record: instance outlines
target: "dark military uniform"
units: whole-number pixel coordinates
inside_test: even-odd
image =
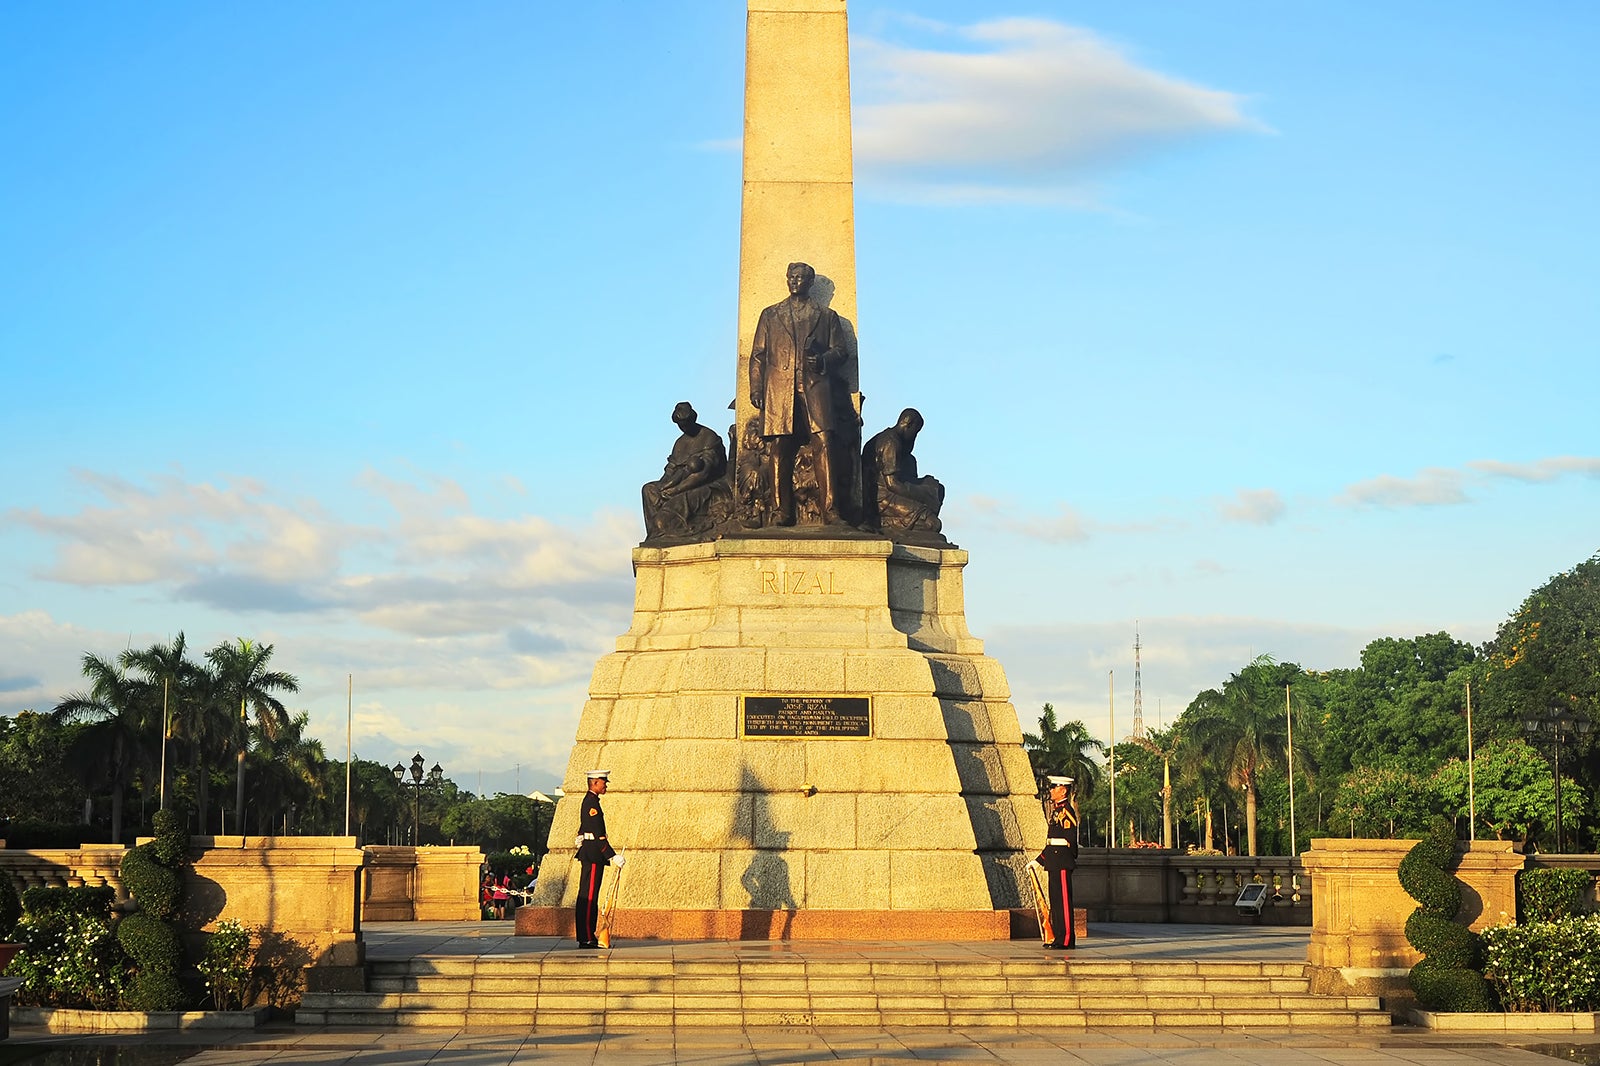
[[[1075,946],[1075,930],[1070,887],[1070,877],[1077,857],[1079,845],[1078,817],[1069,799],[1054,808],[1047,819],[1047,844],[1036,860],[1047,873],[1050,910],[1049,948],[1071,948]]]
[[[575,909],[577,941],[581,947],[596,947],[600,889],[606,865],[616,853],[608,841],[600,796],[589,790],[581,799],[577,856],[581,865]]]

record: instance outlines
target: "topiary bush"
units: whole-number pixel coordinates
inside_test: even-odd
[[[1400,883],[1419,905],[1406,920],[1405,932],[1410,945],[1425,956],[1410,970],[1410,984],[1424,1008],[1445,1011],[1491,1011],[1489,987],[1478,970],[1481,948],[1478,936],[1453,920],[1461,905],[1461,886],[1449,871],[1455,863],[1455,838],[1452,824],[1441,820],[1403,858],[1398,869]]]
[[[1582,911],[1585,898],[1591,891],[1592,880],[1588,871],[1579,869],[1549,868],[1524,869],[1518,876],[1518,890],[1523,920],[1527,922],[1547,922],[1567,917]]]
[[[22,894],[23,915],[14,932],[22,948],[6,970],[8,975],[24,979],[17,1001],[29,1005],[110,1010],[118,1007],[126,984],[127,960],[114,935],[110,910],[114,890],[107,888],[32,888]]]
[[[21,917],[22,912],[20,898],[9,874],[0,871],[0,942],[10,942],[16,926]]]
[[[125,852],[121,868],[123,883],[139,909],[119,922],[117,940],[134,963],[134,978],[125,999],[130,1008],[147,1011],[166,1011],[182,1009],[187,1001],[178,973],[183,969],[183,949],[177,922],[181,908],[183,884],[182,871],[187,859],[188,839],[182,821],[170,811],[160,811],[155,818],[155,839]]]

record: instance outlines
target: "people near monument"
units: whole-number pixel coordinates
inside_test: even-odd
[[[1046,806],[1047,844],[1036,860],[1046,872],[1049,898],[1048,941],[1045,946],[1050,949],[1069,949],[1075,947],[1075,927],[1070,886],[1070,880],[1078,852],[1079,813],[1073,777],[1049,776],[1049,799]]]
[[[492,870],[485,872],[480,888],[480,906],[483,918],[487,920],[493,916],[493,891],[495,882]]]
[[[849,358],[848,339],[838,314],[810,298],[816,275],[811,265],[796,262],[787,267],[788,298],[761,311],[749,360],[749,400],[759,413],[759,433],[770,445],[768,508],[772,525],[796,525],[795,466],[801,444],[812,442],[812,469],[818,525],[845,521],[848,464],[835,454],[841,395],[852,387],[840,377]]]
[[[506,910],[510,895],[510,878],[508,874],[502,876],[499,880],[494,882],[491,891],[491,896],[495,918],[503,920],[506,916]]]
[[[587,773],[588,790],[581,799],[576,856],[580,863],[580,874],[575,905],[575,919],[576,939],[580,948],[598,948],[597,927],[600,903],[600,890],[606,865],[614,861],[620,866],[622,861],[608,840],[601,798],[608,789],[609,770],[597,769]]]
[[[944,499],[945,487],[932,476],[919,476],[913,448],[924,421],[918,410],[907,408],[900,415],[895,424],[872,437],[862,452],[862,465],[867,513],[864,517],[866,526],[889,534],[912,532],[938,534],[943,526],[938,515]]]
[[[662,477],[643,486],[641,493],[647,539],[683,538],[707,534],[727,519],[731,511],[732,492],[727,481],[727,455],[721,435],[698,422],[696,412],[689,402],[679,402],[674,409],[671,417],[681,433],[670,452]]]

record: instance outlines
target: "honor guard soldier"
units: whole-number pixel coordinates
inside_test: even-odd
[[[1075,927],[1070,888],[1070,879],[1079,849],[1079,814],[1072,777],[1048,776],[1049,796],[1046,815],[1047,825],[1047,844],[1036,860],[1047,875],[1050,910],[1050,940],[1045,946],[1050,949],[1067,949],[1075,947]]]
[[[620,867],[622,860],[609,842],[600,798],[607,791],[609,770],[597,769],[587,773],[587,791],[581,799],[578,835],[575,842],[581,868],[575,905],[576,937],[579,948],[598,948],[597,925],[599,915],[600,891],[605,865],[614,860]]]

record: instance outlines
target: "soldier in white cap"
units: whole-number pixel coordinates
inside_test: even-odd
[[[598,948],[597,927],[601,887],[605,866],[614,859],[619,866],[622,860],[609,842],[600,797],[607,791],[609,770],[597,769],[587,772],[588,789],[581,799],[578,837],[575,842],[581,869],[575,906],[576,938],[580,948]]]
[[[1070,887],[1070,878],[1078,854],[1079,814],[1072,776],[1048,776],[1049,800],[1047,807],[1047,844],[1036,860],[1047,874],[1050,911],[1048,949],[1067,949],[1075,947],[1075,928]]]

